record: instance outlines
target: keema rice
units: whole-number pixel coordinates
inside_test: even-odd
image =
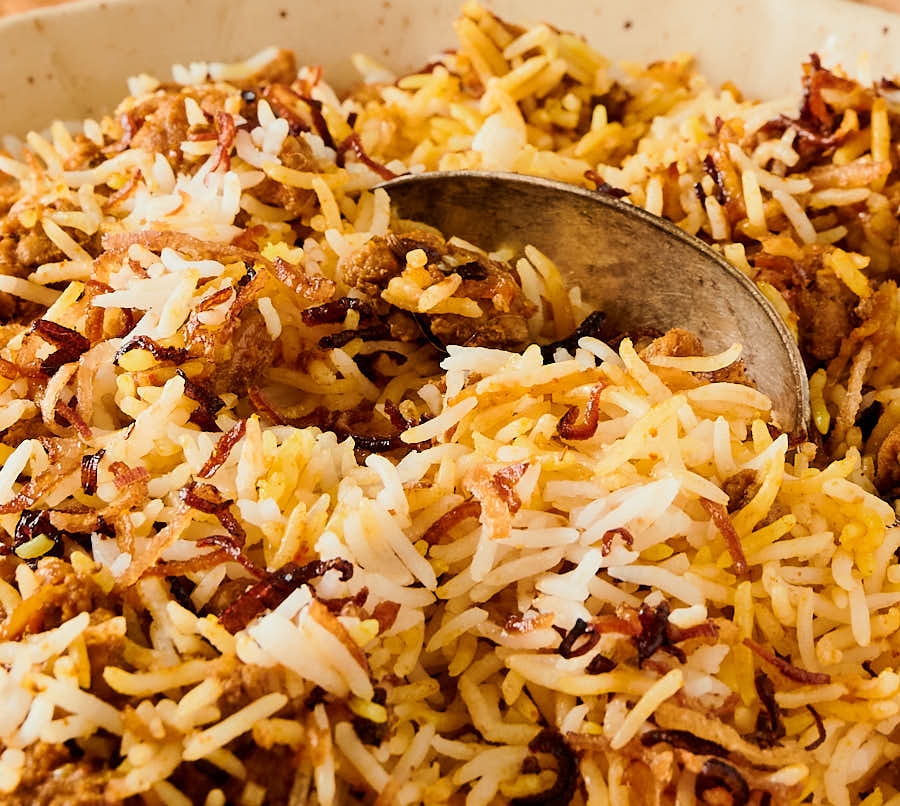
[[[580,37],[542,24],[524,29],[468,2],[454,28],[460,45],[414,75],[396,77],[369,58],[355,57],[368,83],[340,99],[321,74],[275,46],[234,65],[198,62],[173,68],[174,85],[139,75],[115,114],[71,130],[59,124],[0,155],[0,686],[0,803],[291,804],[737,804],[884,804],[897,802],[900,593],[896,497],[900,478],[900,301],[897,290],[896,84],[861,84],[810,56],[800,98],[747,102],[732,84],[714,91],[685,58],[626,68],[617,80],[608,62]],[[709,242],[755,281],[795,334],[810,370],[814,431],[799,440],[769,424],[770,403],[743,374],[740,344],[709,356],[691,334],[610,334],[540,250],[494,253],[394,216],[379,180],[404,172],[456,168],[513,170],[599,188],[666,217]]]

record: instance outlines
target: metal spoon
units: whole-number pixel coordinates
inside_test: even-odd
[[[809,395],[807,377],[799,350],[787,327],[753,282],[705,243],[663,219],[608,195],[557,182],[514,174],[467,171],[452,171],[400,176],[381,185],[387,191],[398,216],[423,222],[489,250],[507,246],[519,249],[530,243],[554,260],[568,283],[580,286],[585,301],[604,312],[613,332],[663,331],[679,326],[699,336],[707,352],[723,350],[736,342],[742,344],[744,365],[759,389],[771,398],[774,424],[795,436],[804,432],[809,418]]]

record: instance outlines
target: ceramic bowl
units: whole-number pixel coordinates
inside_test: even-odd
[[[58,118],[72,120],[103,114],[125,95],[125,77],[142,72],[167,78],[172,63],[239,59],[273,43],[296,50],[300,63],[321,64],[333,86],[346,89],[357,78],[348,57],[362,51],[400,72],[425,64],[431,55],[455,43],[451,25],[462,0],[190,0],[84,0],[0,20],[0,133],[20,134]],[[493,11],[519,21],[547,21],[559,27],[580,32],[613,60],[653,61],[687,51],[696,54],[700,66],[713,82],[732,81],[752,96],[771,97],[799,90],[801,63],[814,50],[829,64],[840,62],[855,76],[861,55],[869,62],[871,75],[900,73],[900,16],[839,0],[557,0],[551,4],[538,0],[488,0]]]

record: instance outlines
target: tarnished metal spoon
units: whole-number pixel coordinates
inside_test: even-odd
[[[452,171],[400,176],[383,184],[398,216],[423,222],[491,251],[505,246],[521,249],[530,243],[554,260],[567,282],[581,287],[585,301],[604,312],[613,333],[664,331],[679,326],[699,336],[707,352],[723,351],[736,342],[743,346],[742,357],[748,372],[760,390],[772,399],[774,423],[789,433],[802,434],[809,419],[809,395],[807,377],[799,351],[786,325],[753,282],[708,245],[663,219],[611,196],[554,181],[513,174],[469,171]]]

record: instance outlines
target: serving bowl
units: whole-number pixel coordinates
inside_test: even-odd
[[[99,115],[113,107],[124,94],[126,76],[145,72],[167,78],[171,64],[202,60],[234,60],[273,44],[296,49],[300,63],[321,64],[329,80],[340,90],[358,80],[349,56],[362,51],[400,73],[422,66],[435,53],[451,45],[451,26],[462,0],[340,0],[334,3],[294,0],[83,0],[0,20],[0,133],[20,134],[58,118],[69,120]],[[872,76],[900,73],[900,18],[884,11],[839,0],[606,0],[562,0],[549,6],[541,0],[492,0],[492,10],[515,19],[551,22],[558,27],[579,31],[612,60],[650,61],[686,52],[695,53],[701,70],[715,83],[730,80],[751,96],[772,97],[800,90],[801,61],[815,50],[827,64],[839,63],[856,75],[860,57]]]

